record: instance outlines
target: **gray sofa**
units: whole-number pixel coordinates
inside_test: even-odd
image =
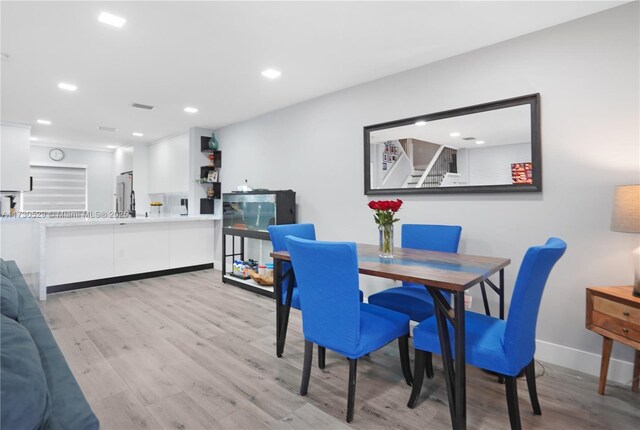
[[[0,260],[1,284],[1,293],[0,362],[1,366],[0,383],[1,392],[0,396],[1,426],[3,430],[43,429],[50,430],[99,430],[99,421],[92,411],[68,366],[32,294],[15,262]]]

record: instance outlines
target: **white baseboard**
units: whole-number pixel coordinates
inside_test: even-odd
[[[541,361],[565,367],[599,377],[600,373],[601,355],[588,352],[540,340],[536,340],[536,349],[535,358]],[[621,384],[630,385],[633,373],[633,363],[611,358],[608,373],[607,380],[617,382]]]

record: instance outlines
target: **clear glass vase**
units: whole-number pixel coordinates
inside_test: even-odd
[[[394,234],[393,224],[387,225],[379,225],[379,256],[382,258],[393,258]]]

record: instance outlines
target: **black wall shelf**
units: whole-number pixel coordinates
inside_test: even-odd
[[[208,178],[209,172],[213,170],[218,171],[218,175],[220,175],[219,169],[222,167],[222,151],[218,150],[214,151],[209,148],[209,144],[210,136],[200,136],[200,149],[202,153],[208,157],[212,153],[214,157],[213,162],[213,166],[206,165],[202,165],[200,169],[200,180],[206,180]],[[201,185],[205,186],[207,189],[213,186],[214,192],[213,198],[200,198],[200,214],[214,214],[214,199],[221,199],[221,187],[220,176],[218,176],[218,182],[201,182]]]
[[[219,168],[217,165],[215,168],[207,165],[208,166],[201,166],[200,171],[200,178],[206,180],[208,176],[209,171],[216,170],[220,169]]]
[[[214,166],[212,167],[208,165],[204,166],[201,166],[201,169],[207,168],[208,170],[215,169],[220,169],[222,166],[222,151],[214,151],[208,150],[206,151],[202,151],[202,153],[206,155],[211,154],[215,155],[214,156]]]
[[[214,151],[209,148],[209,143],[210,137],[208,136],[201,136],[200,144],[200,148],[201,152],[206,153],[204,152],[209,153],[213,152],[215,153],[219,153],[222,152],[218,150]]]
[[[200,184],[207,187],[207,189],[211,187],[213,187],[214,191],[214,196],[211,198],[220,199],[221,197],[221,183],[219,182],[204,182]],[[210,199],[209,197],[206,199]]]
[[[205,198],[201,198],[200,201],[200,214],[214,214],[214,199]]]

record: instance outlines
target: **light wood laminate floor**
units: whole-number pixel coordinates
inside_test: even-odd
[[[434,356],[435,378],[426,381],[417,407],[412,410],[405,407],[411,391],[402,378],[396,343],[389,345],[359,362],[355,419],[349,426],[345,423],[348,368],[346,360],[328,350],[326,370],[318,370],[315,356],[308,396],[298,396],[302,365],[303,341],[299,311],[293,310],[283,359],[275,358],[275,304],[269,299],[220,282],[220,271],[207,270],[50,295],[41,306],[54,335],[83,391],[104,429],[338,429],[343,428],[450,429],[450,419],[440,359]],[[606,397],[597,395],[597,378],[554,366],[537,364],[538,388],[543,416],[532,416],[525,380],[519,382],[520,405],[523,427],[532,429],[637,428],[640,418],[640,395],[625,387],[608,384]],[[503,387],[492,377],[470,366],[467,373],[468,429],[491,429],[508,428],[507,406]]]

